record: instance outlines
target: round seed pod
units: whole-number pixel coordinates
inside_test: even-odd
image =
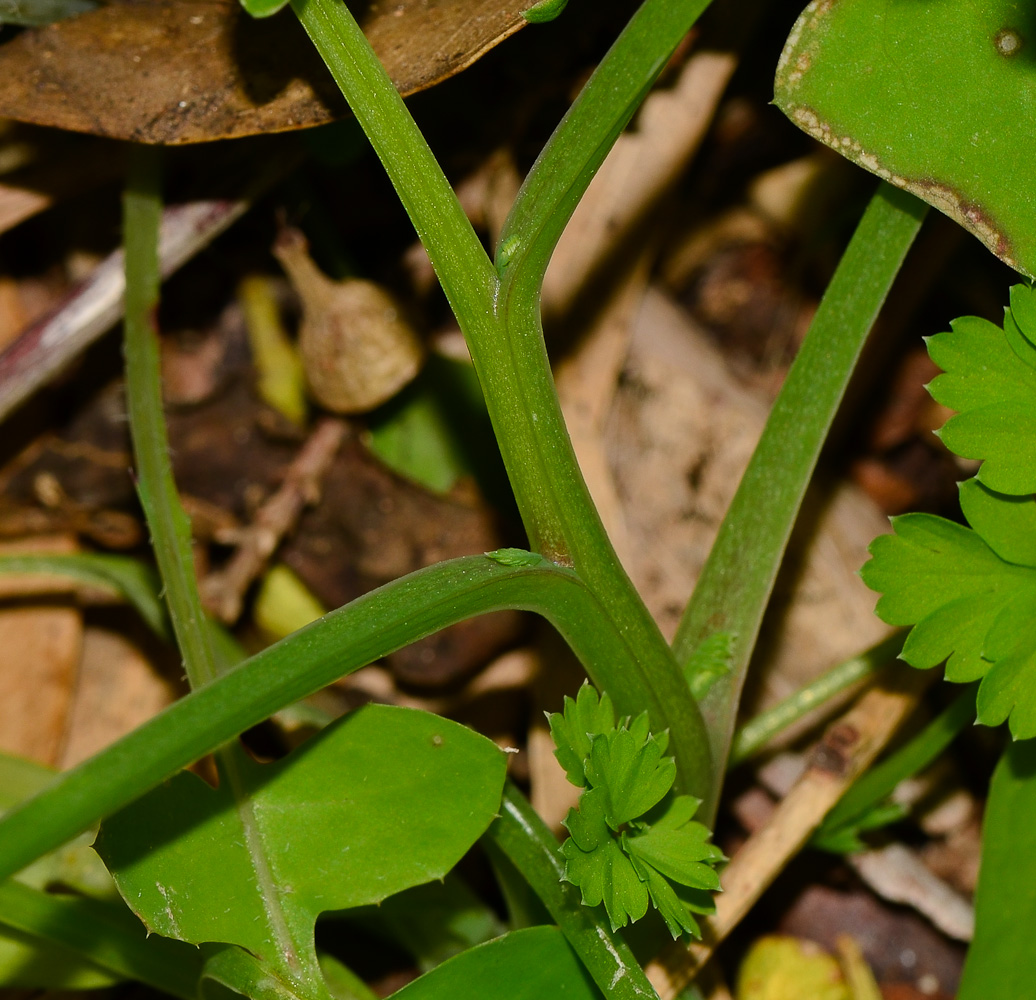
[[[284,230],[273,249],[295,288],[302,304],[302,318],[299,330],[299,349],[310,393],[321,406],[336,413],[349,414],[368,412],[389,399],[414,378],[423,362],[424,348],[413,327],[407,321],[399,305],[385,289],[370,281],[352,278],[337,282],[327,277],[310,258],[304,237],[296,230]]]

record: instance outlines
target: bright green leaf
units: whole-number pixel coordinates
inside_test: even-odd
[[[1005,318],[1005,331],[978,317],[964,317],[951,323],[951,331],[927,339],[929,354],[943,372],[927,386],[934,399],[957,412],[938,433],[941,439],[950,450],[965,458],[984,460],[977,478],[990,488],[1004,493],[1023,494],[1036,491],[1036,348],[1025,336],[1009,332],[1015,329],[1011,314]],[[1022,301],[1029,296],[1013,295],[1012,301]]]
[[[87,585],[115,592],[133,606],[147,625],[158,635],[164,638],[169,638],[168,616],[159,593],[160,587],[158,577],[153,568],[131,557],[86,553],[71,554],[30,554],[0,557],[0,574],[13,573],[45,574],[65,577]]]
[[[663,745],[646,734],[646,726],[642,734],[621,728],[594,736],[591,742],[590,755],[586,765],[586,777],[591,786],[603,789],[606,795],[606,821],[615,830],[645,813],[659,802],[672,787],[676,776],[675,762],[671,757],[662,758]]]
[[[551,734],[556,747],[555,756],[565,770],[569,781],[580,787],[586,786],[585,765],[590,753],[592,736],[614,730],[616,723],[615,711],[607,691],[598,698],[596,690],[589,683],[584,683],[574,699],[568,696],[564,698],[563,713],[555,713],[548,715]]]
[[[629,853],[642,862],[649,864],[669,879],[690,887],[716,891],[720,889],[719,878],[712,865],[725,858],[719,848],[708,842],[711,832],[702,824],[691,819],[700,802],[688,796],[680,796],[675,798],[664,815],[642,833],[624,836],[624,844]]]
[[[996,255],[1025,274],[1036,274],[1036,200],[1032,185],[1025,182],[1036,154],[1036,137],[1031,129],[1015,126],[1036,116],[1036,67],[1031,52],[1036,41],[1029,3],[1015,0],[813,0],[793,28],[777,69],[774,101],[801,128],[861,166],[935,206],[978,237]]]
[[[600,995],[588,974],[556,927],[536,927],[516,931],[456,956],[394,994],[393,1000],[541,1000],[547,998],[563,1000],[599,1000]]]
[[[1024,506],[1036,504],[1034,498],[1021,502],[966,483],[962,489],[962,505],[976,515],[976,526],[989,537],[989,545],[981,533],[931,515],[907,515],[893,520],[895,534],[879,537],[870,548],[872,558],[860,571],[866,585],[883,593],[876,612],[889,624],[914,625],[901,654],[909,664],[926,669],[946,660],[946,679],[960,683],[982,678],[977,701],[979,722],[995,725],[1009,718],[1011,731],[1016,738],[1036,736],[1036,578],[1036,567],[1008,563],[991,546],[1024,556],[1031,550],[1032,538],[1026,533],[1034,514]],[[1018,540],[1012,545],[1011,529],[1019,531]]]
[[[313,924],[319,912],[371,904],[413,885],[443,877],[484,830],[499,807],[505,758],[488,740],[455,723],[418,711],[370,705],[328,727],[282,761],[260,766],[236,748],[230,760],[235,773],[223,772],[218,790],[185,771],[103,823],[97,846],[126,900],[151,931],[194,943],[214,941],[239,944],[275,968],[284,965],[281,953],[292,942],[312,942]],[[287,926],[273,926],[263,899],[273,898]]]
[[[619,841],[612,836],[605,819],[606,797],[602,789],[590,789],[581,796],[579,810],[571,810],[565,822],[571,836],[561,847],[566,860],[565,879],[580,888],[584,905],[596,906],[604,903],[613,931],[643,917],[648,907],[648,893],[630,860],[622,850]]]

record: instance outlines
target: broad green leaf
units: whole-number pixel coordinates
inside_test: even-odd
[[[1014,743],[1007,747],[995,771],[983,821],[981,866],[976,896],[976,930],[966,961],[957,1000],[1019,1000],[1030,995],[1036,976],[1036,951],[1033,947],[1032,929],[1036,924],[1036,896],[1031,889],[1036,882],[1036,742]]]
[[[1027,0],[813,0],[793,27],[777,69],[774,101],[802,129],[864,168],[923,199],[961,224],[1005,262],[1030,276],[1036,273],[1036,192],[1026,180],[1036,153],[1036,134],[1022,125],[1036,116],[1036,64],[1032,57],[1036,29]]]
[[[946,679],[960,683],[982,678],[977,700],[978,721],[993,726],[1009,718],[1014,738],[1036,737],[1036,566],[1005,561],[997,552],[1013,553],[1014,558],[1030,558],[1032,539],[1028,532],[1034,517],[1035,497],[1024,501],[998,495],[973,482],[962,486],[962,507],[975,517],[975,531],[931,515],[915,514],[893,519],[894,534],[879,537],[870,548],[872,558],[860,571],[866,585],[883,593],[876,607],[880,617],[891,625],[915,625],[905,643],[901,657],[915,667],[928,668],[946,660]]]
[[[281,761],[260,766],[235,747],[216,790],[185,771],[103,823],[97,846],[127,901],[151,932],[195,943],[226,942],[241,945],[291,982],[290,969],[314,967],[313,924],[321,912],[375,903],[406,888],[444,876],[484,830],[499,807],[505,758],[488,740],[455,723],[418,711],[369,705],[332,725]],[[292,948],[309,954],[283,955]]]
[[[556,997],[565,1000],[599,1000],[600,995],[592,980],[556,927],[537,927],[516,931],[467,951],[444,963],[394,994],[393,1000],[542,1000]]]
[[[548,719],[552,738],[556,746],[555,757],[564,768],[569,781],[580,787],[586,787],[585,764],[590,755],[591,737],[614,730],[616,723],[616,715],[610,698],[606,691],[598,698],[595,688],[584,682],[575,699],[565,695],[562,713],[549,714]]]
[[[1023,285],[1012,289],[1012,310],[1006,315],[1004,330],[978,317],[965,317],[951,322],[951,331],[927,339],[929,354],[944,373],[936,377],[927,388],[936,401],[958,412],[938,433],[945,446],[964,458],[984,460],[977,478],[990,488],[1004,493],[1021,494],[1036,492],[1036,347],[1017,325],[1015,312],[1032,332],[1036,327],[1028,316],[1036,293]]]
[[[586,767],[586,777],[591,786],[602,789],[606,796],[606,821],[613,830],[619,830],[621,826],[642,815],[662,800],[675,781],[676,769],[674,759],[661,757],[665,746],[646,734],[646,726],[641,734],[622,728],[594,736],[591,742],[590,754]]]

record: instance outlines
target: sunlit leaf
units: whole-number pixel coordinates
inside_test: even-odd
[[[995,491],[1022,494],[1036,492],[1036,315],[1036,292],[1020,284],[1011,290],[1011,308],[1005,316],[1004,330],[978,317],[965,317],[952,322],[950,331],[928,338],[928,353],[944,372],[930,382],[929,391],[938,402],[958,412],[939,432],[943,443],[961,457],[984,460],[977,478]]]
[[[961,486],[962,507],[975,526],[974,530],[925,513],[908,515],[893,519],[894,534],[879,537],[870,548],[872,559],[860,571],[866,585],[882,593],[876,612],[889,624],[914,625],[900,655],[913,666],[927,668],[946,661],[946,678],[959,683],[982,678],[977,703],[979,721],[993,726],[1009,718],[1011,731],[1016,738],[1036,737],[1036,560],[1024,565],[1019,560],[1033,556],[1033,541],[1028,529],[1036,518],[1036,499],[999,496],[972,479]],[[998,552],[1009,553],[1014,561],[1008,562]]]

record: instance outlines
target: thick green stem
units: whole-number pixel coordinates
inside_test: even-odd
[[[551,621],[593,676],[593,664],[605,662],[618,673],[632,672],[635,654],[590,592],[574,573],[539,558],[520,566],[503,565],[486,555],[456,559],[421,570],[369,593],[267,649],[186,696],[96,756],[57,776],[43,791],[0,818],[0,881],[129,803],[173,774],[282,708],[309,695],[341,677],[412,642],[476,615],[512,608],[537,612]]]
[[[883,182],[867,209],[841,261],[772,410],[763,433],[726,516],[672,645],[679,662],[686,665],[699,644],[714,632],[732,634],[733,661],[730,672],[714,683],[701,703],[712,748],[713,780],[704,815],[714,815],[728,755],[739,699],[764,612],[799,509],[822,446],[862,347],[928,208],[912,196]]]
[[[523,201],[534,208],[512,234],[540,233],[528,246],[508,237],[512,252],[502,280],[482,248],[424,138],[347,8],[337,0],[293,0],[293,7],[371,141],[420,236],[466,338],[511,483],[533,548],[559,565],[574,567],[606,608],[625,644],[636,652],[633,669],[620,674],[607,661],[592,665],[591,676],[607,689],[624,715],[648,710],[654,729],[669,729],[682,790],[704,797],[708,780],[708,744],[700,714],[661,635],[616,558],[586,489],[563,421],[540,328],[538,304],[540,282],[550,251],[583,189],[651,81],[703,5],[701,0],[649,0],[602,64],[605,80],[596,89],[611,94],[610,104],[566,127],[570,136],[586,125],[586,150],[557,149],[553,157],[569,171],[575,162],[564,154],[583,155],[582,165],[564,191]]]

